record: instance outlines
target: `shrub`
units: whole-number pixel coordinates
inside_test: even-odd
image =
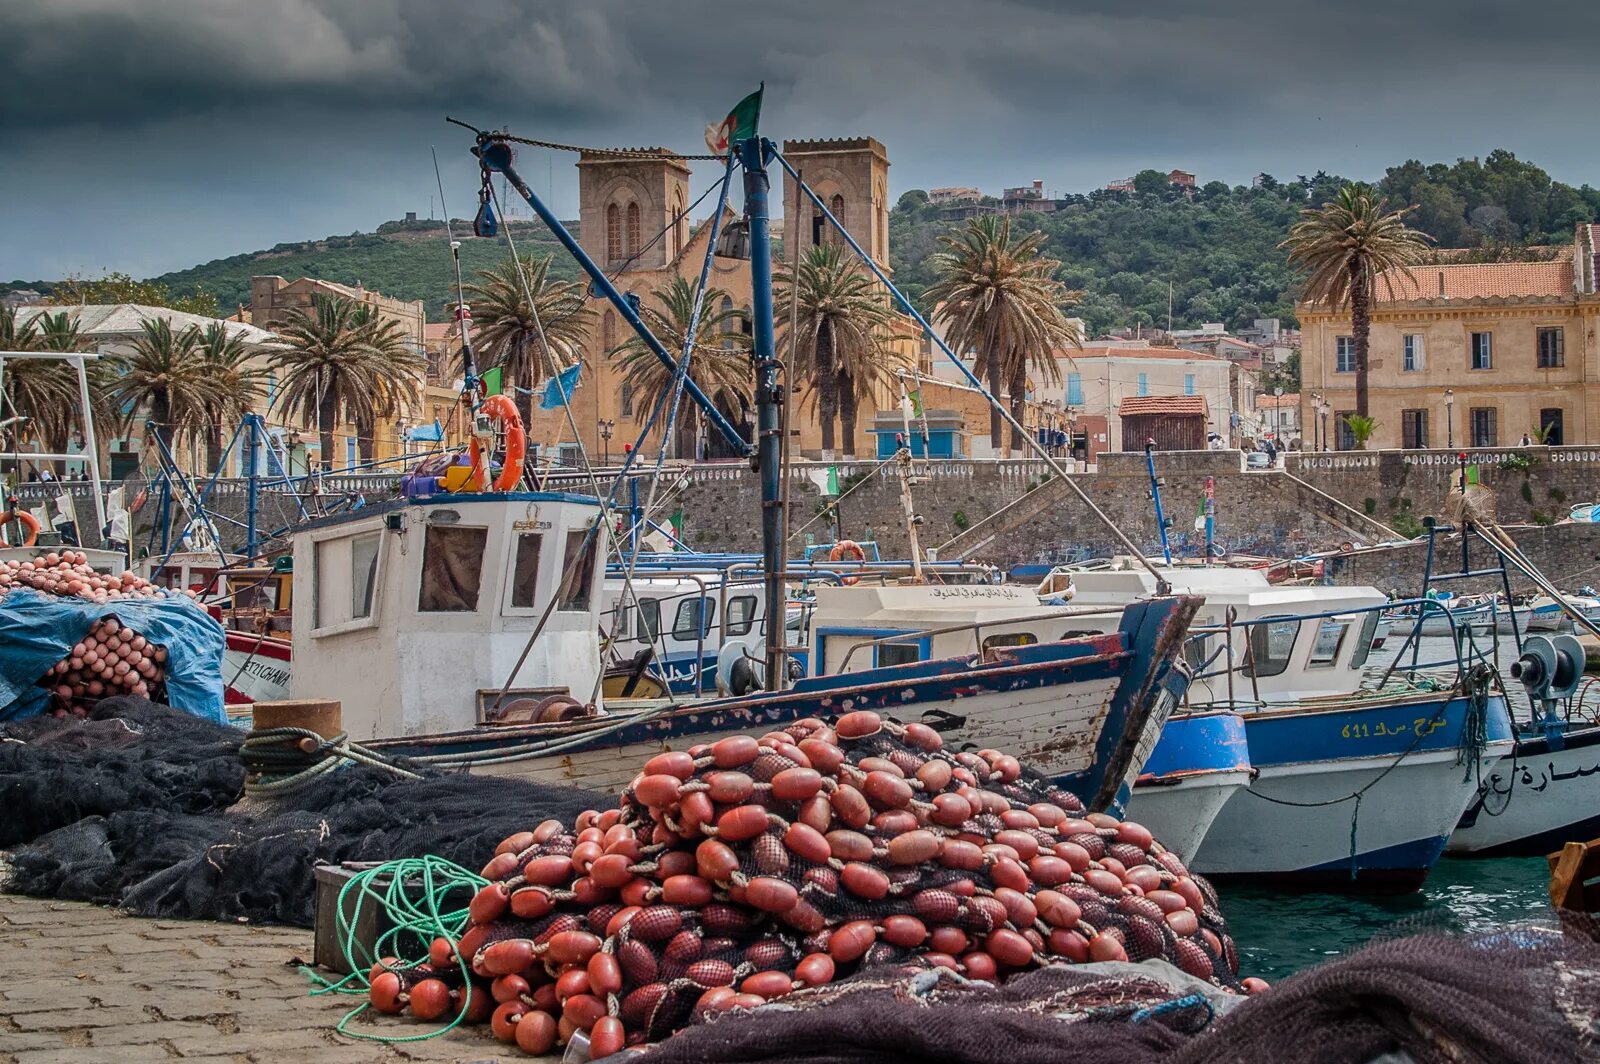
[[[969,527],[970,523],[968,518],[964,511],[957,509],[952,516],[952,522],[958,531],[964,531]]]

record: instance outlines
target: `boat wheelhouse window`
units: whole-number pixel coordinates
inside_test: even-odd
[[[590,537],[587,530],[574,529],[567,533],[563,561],[563,572],[569,580],[562,596],[559,609],[569,611],[585,611],[590,609],[595,561],[595,548],[598,535]]]
[[[514,608],[532,608],[535,604],[538,572],[543,536],[539,533],[522,533],[517,536],[510,606]]]
[[[1362,622],[1357,644],[1352,653],[1349,668],[1360,669],[1365,665],[1373,647],[1373,643],[1380,620],[1380,611],[1370,610],[1365,614]]]
[[[446,525],[431,525],[426,529],[418,612],[472,612],[477,609],[482,573],[483,555],[487,541],[487,528]]]
[[[350,540],[352,581],[351,586],[351,619],[366,619],[372,616],[378,557],[382,534],[375,531],[354,537]]]
[[[1293,619],[1265,621],[1250,628],[1250,645],[1251,660],[1247,668],[1247,673],[1259,678],[1279,675],[1286,670],[1300,630],[1301,621]]]
[[[714,601],[704,597],[693,597],[680,602],[677,611],[672,634],[675,639],[689,641],[697,640],[709,632],[716,606]]]
[[[637,603],[638,619],[638,638],[643,641],[653,642],[659,639],[661,630],[659,601],[653,598],[640,598]]]
[[[624,641],[629,639],[632,615],[633,609],[620,600],[614,606],[610,615],[610,636],[615,641]]]
[[[1192,636],[1184,641],[1183,648],[1184,658],[1191,671],[1198,672],[1205,665],[1209,647],[1209,637],[1203,636]]]
[[[748,634],[753,626],[756,609],[756,598],[752,595],[733,596],[729,601],[725,621],[727,634],[736,636]]]
[[[1017,633],[1003,633],[989,636],[984,639],[981,647],[982,651],[987,652],[997,648],[1014,647],[1033,645],[1038,643],[1037,637],[1033,633],[1019,632]]]
[[[1307,668],[1330,668],[1335,664],[1339,656],[1345,636],[1352,626],[1350,622],[1330,619],[1320,622],[1307,662]]]
[[[902,643],[882,643],[876,647],[876,666],[885,667],[914,663],[921,660],[920,647],[916,642],[906,642]]]

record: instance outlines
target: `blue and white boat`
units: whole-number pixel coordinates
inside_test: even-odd
[[[938,728],[950,743],[1004,746],[1102,808],[1139,770],[1188,682],[1180,651],[1197,600],[1169,595],[1106,609],[1044,608],[1023,588],[945,585],[819,587],[810,617],[809,673],[788,689],[727,698],[626,700],[604,698],[599,640],[604,575],[588,532],[601,514],[597,499],[558,493],[484,493],[402,499],[305,525],[294,532],[293,696],[339,700],[346,733],[377,750],[431,764],[608,790],[621,789],[650,755],[735,734],[760,734],[800,718],[869,708]]]
[[[1202,792],[1217,808],[1190,865],[1209,876],[1319,888],[1407,891],[1420,887],[1488,770],[1512,748],[1507,700],[1490,670],[1472,670],[1453,660],[1445,673],[1367,685],[1363,672],[1387,597],[1374,588],[1272,585],[1257,570],[1180,566],[1160,569],[1176,593],[1205,597],[1188,655],[1196,670],[1186,705],[1169,724],[1128,804],[1128,815],[1150,826],[1159,837],[1177,836],[1199,816]],[[1140,566],[1124,565],[1074,575],[1072,604],[1112,605],[1149,593],[1154,578]],[[1248,773],[1237,745],[1241,727],[1248,756]],[[1186,781],[1190,794],[1166,781]]]

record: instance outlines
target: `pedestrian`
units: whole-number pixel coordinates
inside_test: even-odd
[[[1532,446],[1533,441],[1529,433],[1524,432],[1520,441],[1520,446],[1525,447]]]

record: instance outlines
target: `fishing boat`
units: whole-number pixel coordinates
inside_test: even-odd
[[[1570,627],[1571,623],[1562,605],[1549,595],[1538,594],[1522,598],[1509,604],[1502,598],[1496,601],[1494,630],[1498,633],[1506,634],[1559,631]]]
[[[955,743],[1005,743],[1087,799],[1106,804],[1139,769],[1188,681],[1179,653],[1196,600],[1170,595],[1115,608],[1108,632],[1086,628],[1080,608],[1043,609],[1020,589],[947,586],[876,587],[864,584],[818,588],[810,629],[814,668],[790,688],[724,699],[605,699],[599,640],[603,579],[592,531],[601,510],[596,498],[562,493],[456,493],[395,501],[305,525],[294,534],[293,695],[341,701],[345,732],[381,753],[452,767],[614,790],[629,782],[642,755],[737,734],[759,734],[800,718],[874,707],[901,719],[929,721]]]
[[[1164,790],[1160,773],[1207,772],[1217,810],[1190,865],[1206,875],[1304,887],[1409,891],[1421,885],[1476,791],[1476,781],[1512,748],[1506,699],[1490,672],[1470,669],[1458,659],[1448,676],[1404,678],[1375,686],[1364,683],[1363,671],[1387,596],[1373,588],[1271,585],[1259,570],[1179,566],[1159,570],[1176,592],[1205,597],[1188,655],[1196,670],[1185,707],[1174,714],[1128,804],[1128,814],[1162,835],[1178,817],[1194,817],[1200,800],[1178,801],[1179,789]],[[1075,574],[1072,603],[1112,605],[1149,594],[1148,571],[1127,563],[1111,569]],[[1245,764],[1230,728],[1234,720],[1242,728],[1249,778],[1236,777]]]
[[[1487,632],[1497,627],[1495,602],[1490,597],[1475,597],[1465,598],[1442,595],[1392,608],[1386,615],[1391,622],[1394,634],[1453,638],[1467,632]]]

